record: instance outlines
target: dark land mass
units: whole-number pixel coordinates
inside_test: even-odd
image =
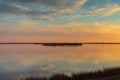
[[[53,76],[49,77],[31,77],[33,76],[22,78],[23,79],[19,78],[13,80],[120,80],[120,68],[108,68],[110,69],[106,69],[90,72],[78,73],[74,73],[70,76],[63,74],[54,74]],[[11,78],[10,80],[12,80]]]
[[[44,43],[41,45],[46,46],[81,46],[83,44],[81,43]]]

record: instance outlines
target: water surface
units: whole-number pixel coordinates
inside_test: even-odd
[[[119,67],[120,65],[120,45],[114,44],[96,44],[98,45],[87,44],[82,46],[76,47],[47,47],[39,45],[34,45],[30,44],[32,45],[0,45],[0,79],[5,80],[16,77],[21,77],[33,75],[34,76],[49,76],[55,73],[65,73],[69,75],[70,74],[74,72],[79,72],[95,70],[111,67]]]

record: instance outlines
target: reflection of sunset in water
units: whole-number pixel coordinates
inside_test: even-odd
[[[120,54],[119,48],[120,50],[120,45],[85,45],[78,47],[46,47],[38,45],[2,45],[4,46],[0,46],[0,56],[1,54],[0,58],[0,62],[10,61],[17,62],[24,65],[24,64],[28,65],[26,64],[34,64],[38,62],[41,62],[45,60],[49,62],[60,61],[72,63],[87,63],[85,62],[97,63],[97,64],[106,62],[108,63],[120,61],[120,56],[119,52]]]
[[[120,45],[85,45],[77,47],[47,47],[39,45],[1,45],[0,48],[0,73],[3,74],[3,72],[6,76],[7,74],[10,76],[31,74],[32,75],[36,75],[40,74],[42,76],[46,75],[50,75],[57,72],[63,72],[69,74],[73,72],[83,71],[90,70],[96,70],[105,68],[109,67],[120,66],[119,61],[120,63]],[[9,75],[10,74],[12,75]]]

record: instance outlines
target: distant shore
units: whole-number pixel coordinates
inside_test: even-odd
[[[37,42],[6,42],[2,43],[1,41],[0,45],[4,45],[2,44],[6,45],[4,44],[9,45],[13,44],[16,45],[18,44],[23,45],[28,44],[37,45],[50,46],[81,46],[85,44],[120,44],[119,42],[85,42],[77,43],[73,42],[75,43],[71,42],[72,43],[68,42],[61,42],[55,43],[49,42],[45,43]]]
[[[66,44],[64,43],[69,44],[74,44],[72,43],[79,44],[120,44],[120,42],[0,42],[0,44],[45,44],[45,43],[49,44],[47,43],[52,44],[64,44],[62,43]]]

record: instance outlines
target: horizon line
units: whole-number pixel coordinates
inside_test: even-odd
[[[50,43],[76,43],[89,44],[120,44],[120,42],[0,42],[0,44],[37,44]]]

